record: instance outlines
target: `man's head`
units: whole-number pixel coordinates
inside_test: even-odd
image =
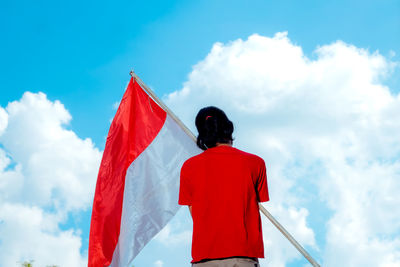
[[[231,144],[233,140],[232,135],[234,129],[233,124],[222,110],[212,106],[201,108],[196,117],[195,123],[198,131],[197,146],[203,150],[214,147],[218,144]]]

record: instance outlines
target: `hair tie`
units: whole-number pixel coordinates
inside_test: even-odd
[[[213,116],[206,116],[205,120],[208,121],[206,120],[212,117]]]

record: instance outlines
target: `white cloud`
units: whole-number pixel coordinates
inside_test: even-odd
[[[70,114],[59,101],[49,101],[45,94],[26,92],[19,101],[10,102],[5,109],[0,108],[0,126],[5,124],[0,136],[0,142],[3,148],[0,149],[0,266],[15,266],[17,261],[34,260],[36,265],[43,266],[53,264],[65,266],[81,266],[85,264],[86,256],[80,254],[81,244],[80,232],[73,230],[63,230],[58,226],[65,221],[69,213],[85,210],[91,205],[101,153],[93,144],[90,139],[81,140],[73,131],[66,128],[71,119]]]
[[[164,265],[163,261],[159,260],[158,260],[154,262],[154,266],[157,267],[163,267],[163,263]]]
[[[166,102],[189,127],[194,128],[194,118],[197,111],[204,106],[215,105],[224,109],[235,125],[236,146],[261,155],[267,163],[271,202],[265,205],[307,248],[313,247],[317,257],[326,266],[392,266],[400,264],[399,233],[400,192],[400,119],[400,95],[393,95],[383,81],[392,73],[396,64],[376,52],[371,52],[340,41],[318,47],[310,58],[303,53],[301,47],[292,43],[285,33],[278,33],[272,38],[256,35],[251,36],[245,41],[240,39],[226,44],[216,43],[205,59],[195,65],[182,89],[167,96]],[[268,221],[264,226],[269,266],[283,266],[299,257],[290,245],[270,229]],[[320,222],[317,232],[323,234],[316,243],[316,233],[309,227],[309,222]],[[322,219],[316,210],[325,208]]]
[[[8,117],[6,112],[1,106],[0,109],[0,135],[2,134],[4,130],[7,126],[8,121]]]
[[[0,218],[1,222],[0,231],[1,240],[0,251],[0,262],[1,266],[17,266],[17,262],[34,260],[34,266],[47,266],[51,265],[66,266],[84,266],[86,261],[85,257],[80,254],[81,241],[80,234],[72,230],[61,231],[58,226],[60,222],[60,218],[53,214],[44,212],[41,208],[28,206],[19,204],[2,204],[0,207]]]
[[[101,154],[94,146],[90,139],[81,140],[74,132],[65,128],[71,119],[70,114],[59,101],[50,102],[43,93],[34,94],[28,92],[23,95],[22,100],[11,102],[6,109],[8,116],[8,125],[0,139],[0,141],[5,147],[9,154],[20,167],[20,171],[25,177],[22,189],[15,195],[4,192],[5,200],[23,202],[42,206],[61,207],[67,210],[86,208],[91,204],[98,164]]]

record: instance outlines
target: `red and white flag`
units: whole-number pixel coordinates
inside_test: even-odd
[[[93,205],[89,243],[89,252],[88,267],[101,267],[105,266],[122,267],[128,266],[145,245],[159,232],[178,211],[179,173],[183,162],[190,157],[200,152],[193,141],[182,129],[140,86],[132,77],[110,127],[99,171]]]

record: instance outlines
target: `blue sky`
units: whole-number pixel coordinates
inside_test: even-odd
[[[204,61],[216,42],[221,42],[225,48],[238,39],[246,40],[254,34],[271,38],[278,32],[287,32],[291,43],[302,48],[305,56],[312,60],[318,59],[316,48],[334,43],[339,40],[356,47],[366,49],[371,55],[376,51],[390,62],[400,62],[400,1],[213,1],[78,1],[59,2],[55,1],[2,1],[0,12],[0,74],[1,93],[0,106],[5,108],[9,102],[20,100],[25,91],[45,93],[50,101],[59,100],[70,113],[72,120],[65,128],[74,132],[81,139],[90,138],[99,151],[103,151],[110,120],[115,112],[114,105],[122,96],[129,77],[128,73],[132,69],[160,96],[169,101],[170,105],[177,108],[179,114],[185,114],[175,100],[168,98],[168,94],[182,89],[187,81],[194,89],[190,76],[197,63]],[[190,252],[186,243],[176,245],[176,253],[169,256],[162,242],[153,241],[138,257],[134,266],[149,266],[160,259],[164,264],[155,266],[176,266],[189,259],[177,260],[181,251]],[[324,257],[326,222],[333,213],[327,211],[328,201],[315,204],[312,211],[309,203],[304,204],[311,214],[317,210],[321,217],[316,216],[308,218],[308,225],[315,231],[317,247],[309,247],[320,260]],[[73,229],[81,231],[82,244],[81,253],[86,250],[90,219],[90,209],[68,210],[66,219],[57,224],[63,230]],[[400,92],[400,72],[398,67],[394,67],[378,83],[389,88],[393,95]],[[190,228],[190,222],[181,210],[171,227],[178,234]],[[316,162],[309,164],[300,161],[291,165],[304,170],[306,176],[315,171],[320,172]],[[305,189],[305,195],[311,195],[318,183],[309,182]],[[0,141],[9,157],[18,163],[5,141]],[[291,260],[288,266],[303,266],[303,259]],[[252,148],[251,144],[243,143],[243,148]],[[54,206],[44,205],[45,209],[54,209]]]
[[[104,1],[87,2],[77,1],[62,2],[40,1],[34,3],[30,1],[4,1],[0,16],[2,37],[1,50],[1,78],[2,95],[0,103],[4,106],[8,101],[19,99],[24,91],[43,91],[52,99],[58,99],[67,106],[73,117],[72,127],[81,137],[90,137],[100,146],[104,146],[103,137],[107,131],[108,121],[114,111],[108,108],[111,102],[119,101],[128,78],[127,74],[132,67],[160,96],[181,88],[193,65],[206,56],[214,42],[227,42],[240,38],[245,38],[254,33],[270,36],[279,31],[288,31],[292,40],[302,46],[306,53],[310,53],[319,45],[340,40],[387,55],[392,50],[396,53],[395,60],[399,55],[400,40],[399,1],[393,1],[281,1],[234,1],[122,1],[115,3]],[[400,82],[396,81],[397,89]]]

